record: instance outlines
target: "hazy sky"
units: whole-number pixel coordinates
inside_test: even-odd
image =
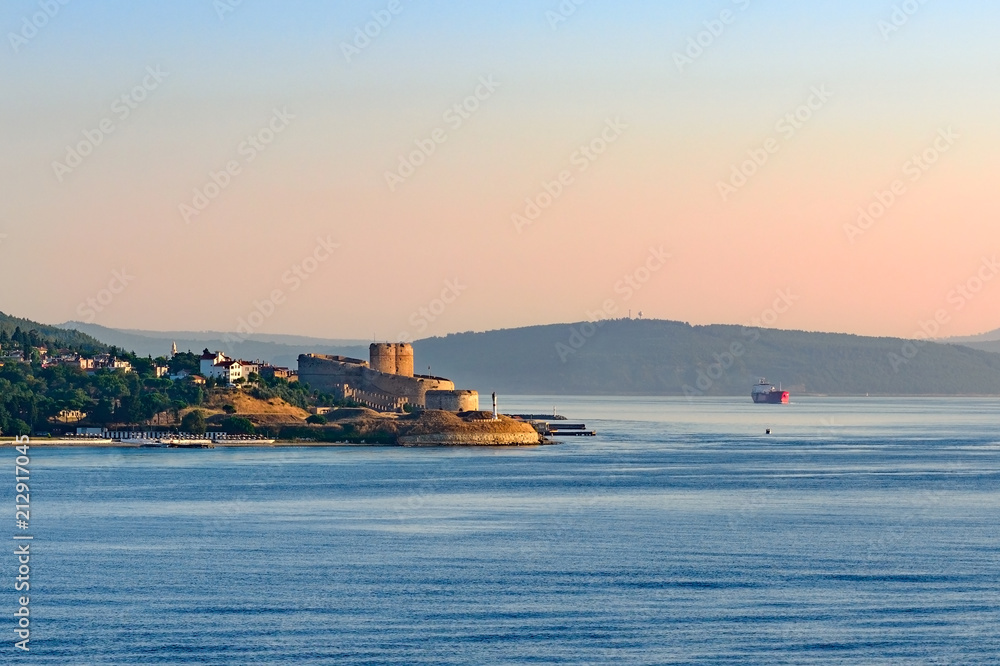
[[[50,323],[79,319],[125,328],[235,330],[242,318],[252,332],[391,339],[627,314],[704,323],[762,323],[782,328],[909,336],[937,315],[940,336],[970,334],[1000,327],[1000,224],[1000,123],[1000,4],[986,0],[617,2],[568,0],[311,2],[179,0],[171,2],[8,0],[2,4],[0,261],[5,269],[0,310]]]

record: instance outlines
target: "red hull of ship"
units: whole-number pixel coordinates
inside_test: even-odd
[[[770,392],[753,394],[754,402],[760,403],[779,404],[788,404],[790,399],[790,391],[784,391],[776,390]]]

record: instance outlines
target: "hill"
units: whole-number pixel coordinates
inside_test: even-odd
[[[1000,353],[1000,340],[981,340],[959,341],[949,341],[949,344],[956,344],[978,350],[994,353]]]
[[[478,389],[482,393],[493,391],[524,394],[721,395],[746,395],[759,377],[765,377],[798,394],[865,395],[1000,395],[1000,355],[957,345],[840,334],[748,328],[725,325],[695,326],[675,321],[622,319],[601,322],[538,326],[478,333],[461,333],[414,342],[418,366],[432,365],[434,374],[454,379],[459,386]]]
[[[27,334],[35,333],[36,346],[42,345],[55,348],[69,348],[90,353],[107,351],[107,345],[94,337],[81,332],[76,329],[46,325],[26,319],[16,317],[0,312],[0,336],[12,337],[18,329]]]
[[[203,410],[207,416],[222,415],[226,414],[225,407],[231,406],[235,415],[248,418],[256,425],[261,425],[273,423],[289,423],[304,422],[310,413],[302,408],[290,404],[279,397],[270,397],[266,399],[257,398],[243,391],[233,389],[211,393],[199,408]]]
[[[138,355],[156,357],[169,355],[172,343],[176,343],[179,351],[199,352],[203,349],[220,350],[232,357],[250,360],[261,360],[275,365],[294,368],[299,354],[314,353],[355,356],[360,353],[367,357],[367,342],[355,340],[333,340],[300,336],[257,334],[244,341],[235,340],[232,334],[213,331],[185,331],[163,332],[110,328],[98,325],[72,321],[58,325],[58,329],[73,329],[81,331],[108,344],[133,351]]]
[[[980,334],[968,336],[956,336],[943,339],[943,342],[963,344],[970,343],[993,342],[1000,342],[1000,329],[994,329]]]

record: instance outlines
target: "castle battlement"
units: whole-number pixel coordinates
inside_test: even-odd
[[[314,389],[347,398],[351,392],[361,392],[368,397],[379,396],[378,400],[367,400],[372,404],[377,404],[387,410],[401,410],[400,401],[422,408],[428,407],[426,397],[428,391],[455,391],[454,382],[445,378],[413,374],[413,349],[410,343],[373,343],[370,347],[370,362],[341,356],[306,354],[298,356],[298,367],[300,380],[307,383]],[[466,396],[460,403],[437,400],[436,404],[472,404]]]

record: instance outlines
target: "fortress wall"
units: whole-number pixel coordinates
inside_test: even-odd
[[[343,391],[343,397],[352,400],[372,409],[383,411],[387,411],[402,412],[406,401],[404,398],[400,398],[384,394],[365,391],[353,388],[349,386],[344,386]]]
[[[411,377],[396,375],[388,375],[365,369],[364,383],[360,388],[405,397],[413,405],[424,407],[426,392],[430,390],[454,390],[454,383],[449,380],[437,378]]]
[[[479,411],[479,399],[478,392],[473,390],[430,390],[425,393],[425,408],[430,409],[436,409],[453,412],[474,411]]]
[[[430,390],[454,391],[454,382],[442,378],[419,376],[404,376],[379,372],[369,368],[367,362],[341,357],[314,355],[299,355],[299,379],[307,383],[314,389],[329,393],[342,392],[345,384],[357,390],[403,398],[411,404],[421,407],[426,405],[426,393]]]
[[[300,355],[298,359],[299,379],[309,384],[311,388],[329,393],[334,391],[338,385],[348,384],[355,387],[361,387],[363,380],[362,372],[369,372],[366,362],[355,359],[340,357],[316,355]]]

